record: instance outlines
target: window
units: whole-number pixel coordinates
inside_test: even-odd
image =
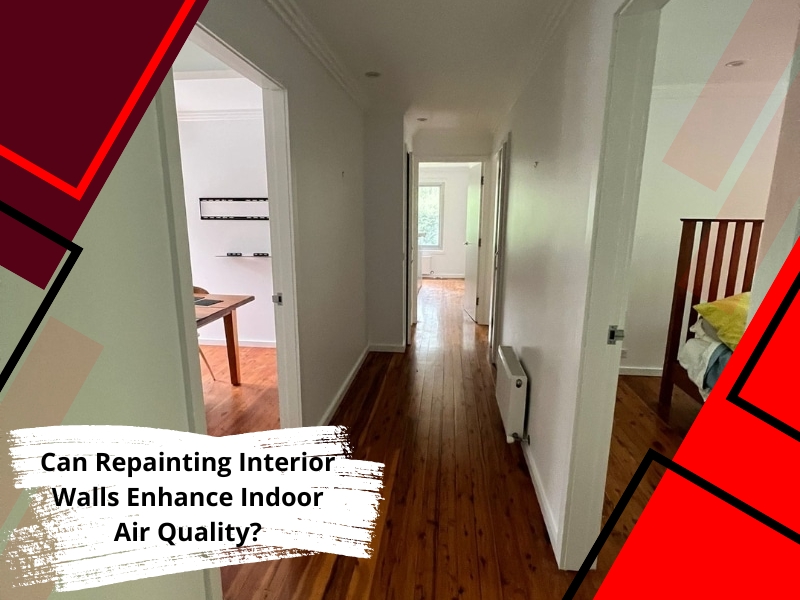
[[[424,249],[442,249],[443,208],[444,184],[425,184],[419,186],[418,201],[418,222],[419,248]]]

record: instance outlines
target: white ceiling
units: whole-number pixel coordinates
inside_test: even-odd
[[[427,117],[423,127],[492,130],[511,107],[528,77],[537,46],[551,19],[562,10],[565,0],[371,0],[338,0],[334,1],[293,0],[365,90],[372,107],[405,111],[411,117]],[[377,79],[366,79],[363,74],[368,71],[379,71],[383,75]]]
[[[659,34],[657,63],[654,84],[658,86],[705,84],[709,79],[726,49],[739,28],[754,0],[671,0],[662,11]],[[758,55],[739,55],[729,58],[747,61],[744,66],[726,71],[731,83],[751,81],[758,81],[759,74],[770,61],[785,61],[794,43],[794,36],[787,39],[778,39],[778,34],[765,27],[752,33],[758,44]]]
[[[567,0],[349,0],[265,0],[280,12],[293,14],[311,25],[343,66],[346,80],[354,80],[359,93],[364,92],[372,110],[403,112],[412,129],[455,130],[491,133],[513,104],[537,63],[544,41],[571,2]],[[705,83],[753,0],[671,0],[664,9],[659,42],[659,55],[655,84],[661,86]],[[179,79],[237,76],[228,66],[189,41],[173,65]],[[732,80],[751,77],[759,71],[760,62],[777,50],[772,48],[757,60],[749,60],[745,67],[730,70]],[[372,80],[363,76],[366,71],[381,71],[382,77]],[[428,119],[423,123],[416,121],[419,117]],[[758,34],[769,36],[769,30]]]

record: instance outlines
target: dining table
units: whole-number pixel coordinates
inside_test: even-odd
[[[202,327],[218,320],[223,319],[231,384],[235,386],[241,385],[241,378],[236,310],[242,306],[254,301],[254,295],[229,295],[207,294],[199,295],[195,294],[194,299],[195,305],[196,323],[198,330]]]

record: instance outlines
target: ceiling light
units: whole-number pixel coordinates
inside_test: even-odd
[[[729,68],[733,68],[742,66],[747,62],[744,60],[737,60],[729,62],[724,65]]]
[[[381,73],[376,71],[369,71],[364,74],[368,78],[377,78],[381,76]]]

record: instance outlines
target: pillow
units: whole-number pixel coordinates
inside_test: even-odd
[[[700,324],[701,331],[710,339],[715,342],[721,342],[716,329],[709,323],[704,318],[700,317],[698,321]]]
[[[734,351],[744,333],[751,294],[747,292],[711,302],[696,305],[694,308],[705,321],[715,329],[719,340]]]

